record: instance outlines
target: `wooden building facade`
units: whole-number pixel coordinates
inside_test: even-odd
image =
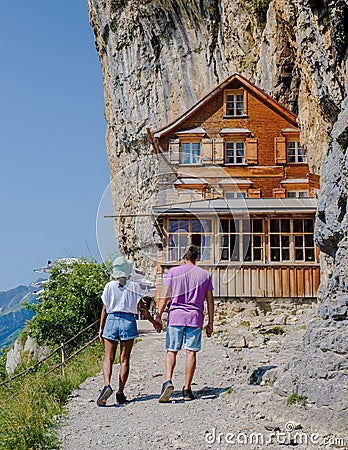
[[[234,74],[221,83],[177,119],[163,128],[149,135],[155,150],[164,159],[163,184],[159,197],[159,204],[153,209],[162,238],[163,249],[159,266],[159,275],[162,279],[171,266],[179,264],[186,244],[192,243],[198,246],[200,254],[199,265],[211,272],[216,296],[226,298],[248,298],[252,297],[273,298],[312,298],[316,296],[320,278],[319,255],[313,240],[316,201],[313,189],[317,187],[309,173],[305,150],[301,147],[300,132],[297,126],[296,116],[256,86],[238,74]]]

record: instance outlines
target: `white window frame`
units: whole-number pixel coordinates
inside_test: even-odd
[[[309,198],[309,191],[307,190],[287,190],[286,193],[287,198]],[[290,194],[292,195],[289,195]]]
[[[199,141],[184,141],[180,142],[180,164],[185,165],[197,165],[201,164],[201,142]],[[187,153],[189,158],[189,162],[184,162],[184,152],[183,150],[184,146],[189,146],[189,152]],[[199,145],[199,153],[198,158],[197,160],[197,155],[194,155],[194,150],[193,146]]]
[[[288,163],[302,164],[306,164],[307,162],[307,158],[304,149],[303,149],[299,140],[287,140],[287,159]]]
[[[228,116],[232,116],[237,117],[246,115],[245,114],[245,97],[243,92],[237,93],[231,93],[227,92],[226,95],[226,115]]]
[[[237,190],[239,191],[225,191],[224,193],[224,197],[227,199],[237,199],[246,198],[247,196],[247,192],[245,191],[241,191]]]
[[[244,165],[245,163],[245,142],[243,141],[226,141],[225,144],[225,164],[240,165]],[[238,155],[238,151],[239,152],[243,151],[243,156]],[[236,147],[241,144],[242,144],[243,148],[238,148]],[[237,160],[241,158],[241,162]],[[228,147],[232,147],[233,148],[228,148]]]
[[[194,244],[198,246],[199,254],[199,263],[209,263],[213,262],[214,254],[214,247],[213,218],[207,218],[185,217],[179,216],[177,217],[171,217],[167,219],[166,242],[164,256],[166,262],[177,262],[182,258],[185,247],[189,244],[193,243],[194,237],[200,236],[200,245]],[[177,222],[179,227],[176,231],[170,231],[170,221]],[[198,220],[200,223],[201,228],[198,232],[193,229],[193,222]]]
[[[224,231],[220,226],[219,235],[219,242],[220,262],[228,261],[238,263],[260,263],[265,264],[265,246],[266,242],[265,235],[265,222],[263,218],[259,218],[257,217],[248,219],[238,218],[220,217],[220,225],[222,225],[222,221],[225,220],[229,228]],[[257,231],[255,228],[256,221],[261,221],[262,229]]]
[[[284,263],[316,263],[316,254],[314,240],[314,217],[276,217],[269,220],[269,229],[268,233],[269,237],[268,260],[271,263],[281,264]],[[313,225],[313,231],[309,231],[305,229],[305,221],[311,221]],[[282,229],[282,221],[290,222],[287,231]],[[278,231],[272,230],[272,221],[278,221]],[[272,244],[273,238],[272,236],[278,236],[278,245]],[[306,245],[306,240],[310,239],[313,245],[310,246]],[[301,224],[301,230],[297,230],[295,225],[296,223]],[[279,258],[272,256],[279,252]],[[302,258],[297,257],[302,251]],[[302,243],[298,245],[297,240],[302,241]],[[289,257],[284,257],[286,251],[288,256]],[[287,245],[284,244],[287,240]]]

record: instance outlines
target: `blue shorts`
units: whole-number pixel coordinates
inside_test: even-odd
[[[181,350],[183,343],[185,349],[198,352],[201,348],[202,329],[198,327],[180,326],[167,326],[166,337],[166,350],[173,351],[177,351]]]
[[[138,337],[138,333],[136,321],[135,317],[132,313],[118,312],[108,314],[106,320],[102,336],[108,340],[117,341],[121,341],[130,340]]]

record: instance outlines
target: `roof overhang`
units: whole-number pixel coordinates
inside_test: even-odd
[[[225,199],[203,200],[188,202],[177,203],[169,205],[162,205],[152,208],[155,215],[191,214],[203,214],[210,215],[219,213],[232,214],[247,214],[251,213],[276,214],[281,213],[285,214],[296,213],[315,213],[317,206],[317,200],[313,198],[296,199],[294,198],[260,198],[256,199]]]
[[[204,136],[206,135],[206,131],[201,127],[196,127],[198,128],[193,128],[180,131],[175,134],[180,137],[183,136]]]
[[[226,186],[230,187],[231,186],[237,186],[235,187],[242,186],[250,186],[254,184],[249,180],[247,179],[240,179],[226,178],[228,179],[224,179],[220,180],[217,184],[222,187]]]
[[[308,184],[308,179],[306,178],[302,179],[286,179],[281,181],[280,183],[283,184]]]
[[[196,188],[198,189],[206,187],[208,184],[207,182],[201,179],[197,178],[179,178],[174,182],[174,186],[177,188],[185,188],[183,189],[190,188]]]
[[[246,135],[251,134],[251,131],[249,129],[245,128],[224,128],[219,131],[220,136],[221,135]]]

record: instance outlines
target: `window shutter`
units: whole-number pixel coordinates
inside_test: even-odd
[[[221,139],[215,139],[214,144],[214,163],[219,164],[223,164],[224,162],[224,141]]]
[[[211,164],[212,162],[212,140],[210,139],[202,139],[201,144],[201,162],[204,164]]]
[[[247,197],[250,198],[261,198],[261,193],[260,189],[248,189],[247,193]]]
[[[179,139],[171,139],[169,145],[169,158],[171,163],[174,164],[179,164],[180,160],[180,143]]]
[[[255,138],[247,138],[245,141],[245,160],[247,164],[257,164],[258,160],[258,146],[257,139]]]
[[[286,145],[286,138],[284,137],[276,137],[275,140],[275,150],[276,160],[276,164],[284,164],[287,162]]]
[[[273,191],[273,197],[276,198],[285,198],[286,196],[286,192],[285,188],[274,188]]]

